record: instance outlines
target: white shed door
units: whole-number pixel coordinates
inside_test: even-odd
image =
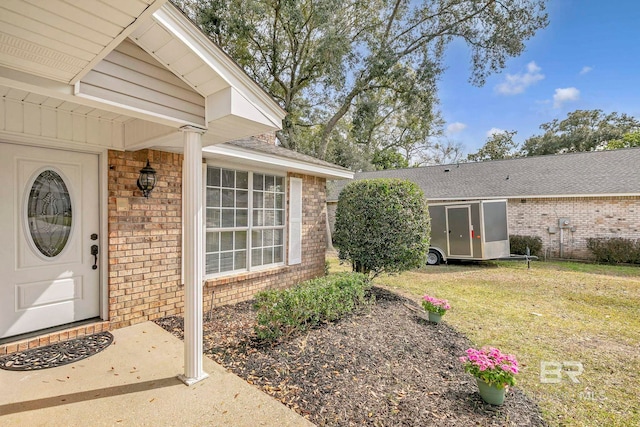
[[[99,214],[98,160],[97,155],[0,143],[0,289],[0,338],[26,333],[99,316],[99,258],[91,254],[98,250]]]

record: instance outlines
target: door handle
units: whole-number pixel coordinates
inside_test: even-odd
[[[93,270],[96,270],[98,268],[97,264],[98,258],[98,254],[99,250],[98,245],[95,245],[95,244],[91,246],[91,255],[95,256],[94,257],[94,264],[92,267]]]

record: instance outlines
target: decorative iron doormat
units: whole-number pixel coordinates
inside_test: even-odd
[[[107,331],[98,333],[42,347],[15,353],[0,357],[0,369],[16,371],[27,371],[51,368],[68,364],[81,360],[98,353],[110,345],[113,341],[113,335]]]

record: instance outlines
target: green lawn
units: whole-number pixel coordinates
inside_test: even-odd
[[[453,307],[444,317],[444,321],[466,334],[478,346],[491,345],[518,356],[522,371],[518,378],[518,386],[538,401],[548,422],[560,426],[640,426],[640,268],[607,266],[572,263],[534,262],[528,271],[524,262],[493,262],[480,265],[459,265],[428,267],[399,275],[378,277],[375,282],[417,299],[425,294],[448,299]],[[575,382],[565,373],[561,375],[561,382],[553,383],[552,369],[563,364],[565,369],[578,370],[582,366],[582,372],[573,374]],[[546,368],[545,383],[541,379],[541,362],[557,363]],[[335,258],[329,258],[332,271],[344,269]]]

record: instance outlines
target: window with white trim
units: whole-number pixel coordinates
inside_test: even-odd
[[[284,263],[285,197],[284,177],[275,175],[208,166],[206,181],[206,209],[205,274],[210,275],[246,271]]]

